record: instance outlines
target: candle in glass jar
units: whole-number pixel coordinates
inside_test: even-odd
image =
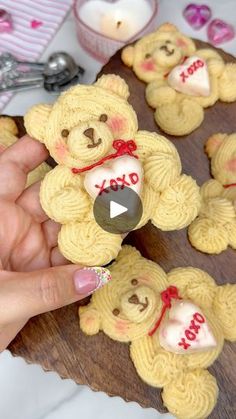
[[[149,21],[152,15],[152,11],[150,6],[146,0],[119,0],[111,3],[111,2],[99,0],[90,0],[81,7],[79,11],[80,18],[89,26],[96,31],[110,38],[123,41],[129,40],[131,38],[143,28]]]

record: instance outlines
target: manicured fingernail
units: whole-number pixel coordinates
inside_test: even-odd
[[[105,268],[100,267],[96,267],[90,268],[91,267],[87,267],[80,270],[77,270],[74,275],[74,281],[76,292],[81,295],[88,295],[100,288],[107,283],[108,283],[111,278],[111,275],[109,270]]]

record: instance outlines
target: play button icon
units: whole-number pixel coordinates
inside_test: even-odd
[[[119,204],[119,203],[112,201],[110,203],[110,217],[111,219],[116,217],[128,211],[128,208],[124,207],[124,206]]]
[[[127,233],[135,228],[141,219],[143,211],[142,202],[139,196],[132,188],[121,186],[115,189],[111,187],[104,189],[101,194],[98,195],[94,202],[93,210],[95,219],[101,228],[106,231],[113,234],[123,234]]]

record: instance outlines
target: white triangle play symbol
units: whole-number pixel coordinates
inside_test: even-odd
[[[128,211],[128,208],[127,208],[116,202],[112,201],[110,201],[110,217],[111,219],[116,217]]]

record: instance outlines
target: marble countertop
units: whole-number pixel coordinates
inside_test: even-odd
[[[9,352],[5,351],[0,356],[0,418],[5,419],[72,419],[76,418],[91,419],[123,419],[127,417],[131,419],[170,419],[172,415],[160,415],[153,409],[143,409],[135,403],[126,403],[119,398],[111,398],[102,393],[95,393],[84,386],[77,386],[72,380],[62,380],[54,373],[46,373],[38,366],[26,364],[23,359],[13,358]],[[93,81],[102,65],[94,60],[84,52],[78,44],[75,34],[73,16],[70,14],[43,55],[42,61],[46,59],[51,52],[58,50],[65,50],[72,54],[80,65],[86,69],[84,83],[89,83]],[[193,37],[206,40],[206,27],[197,32],[191,29],[182,17],[182,9],[190,2],[182,0],[159,0],[158,25],[166,21],[170,21],[180,27],[183,32]],[[55,96],[47,94],[42,88],[32,91],[19,93],[13,97],[4,110],[4,114],[15,115],[23,115],[30,106],[39,102],[51,102],[55,100]],[[214,18],[220,17],[236,27],[235,0],[209,0],[203,2],[212,8]],[[236,42],[233,40],[221,46],[229,53],[236,55]]]

